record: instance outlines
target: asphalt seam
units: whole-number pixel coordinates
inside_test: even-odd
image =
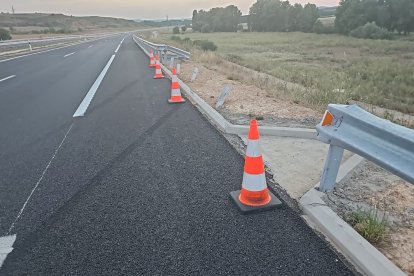
[[[10,235],[11,231],[13,230],[18,220],[19,220],[23,213],[32,196],[42,181],[46,173],[50,167],[53,161],[57,155],[59,151],[63,145],[69,134],[74,125],[74,121],[70,126],[61,142],[55,151],[41,175],[36,184],[29,195],[22,207],[17,216],[11,225],[6,235]]]
[[[87,190],[92,188],[96,185],[100,183],[102,178],[111,173],[112,168],[117,164],[126,158],[136,147],[140,145],[146,141],[146,137],[148,137],[153,133],[167,121],[171,115],[181,109],[181,105],[179,107],[171,110],[161,117],[150,127],[145,130],[142,134],[137,137],[137,139],[128,146],[121,152],[111,160],[107,164],[107,165],[100,170],[82,187],[71,197],[65,202],[49,217],[42,223],[46,224],[49,223],[53,223],[55,219],[60,213],[71,205],[76,203],[76,199],[85,194]],[[18,241],[22,243],[26,240],[30,240],[31,242],[35,242],[37,235],[37,231],[34,231]]]

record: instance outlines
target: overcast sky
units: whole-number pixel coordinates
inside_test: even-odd
[[[256,0],[0,0],[0,11],[5,12],[11,12],[12,4],[17,13],[30,12],[63,13],[69,15],[95,15],[117,17],[132,19],[162,19],[167,15],[171,18],[190,18],[194,9],[203,9],[207,10],[213,7],[225,6],[233,4],[237,6],[242,10],[243,14],[248,14],[249,8]],[[308,2],[314,3],[318,6],[334,6],[338,4],[339,0],[291,0],[290,3],[299,3],[304,4]]]

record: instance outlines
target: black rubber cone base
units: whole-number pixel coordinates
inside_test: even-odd
[[[272,193],[269,190],[269,195],[271,196],[271,200],[268,204],[261,206],[253,206],[255,207],[245,205],[240,202],[239,200],[240,190],[229,193],[232,200],[235,204],[241,213],[245,215],[250,214],[268,211],[282,206],[282,202]]]

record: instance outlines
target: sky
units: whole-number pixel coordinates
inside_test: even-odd
[[[0,11],[5,12],[10,12],[13,5],[17,13],[35,12],[54,13],[62,13],[68,15],[80,16],[85,15],[94,15],[115,17],[131,19],[163,19],[168,15],[169,19],[176,18],[191,18],[193,9],[201,10],[200,9],[208,10],[214,7],[220,7],[234,4],[240,8],[243,14],[248,14],[250,6],[257,1],[253,0],[0,0]],[[316,4],[318,6],[334,6],[338,4],[339,0],[290,0],[290,3],[298,3],[305,4],[309,2]]]

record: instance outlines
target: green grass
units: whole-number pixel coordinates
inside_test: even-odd
[[[329,103],[345,103],[352,100],[360,101],[414,115],[414,42],[409,38],[391,41],[383,41],[359,39],[337,35],[325,35],[298,33],[216,33],[204,34],[191,32],[180,36],[194,40],[208,40],[213,42],[218,46],[217,54],[234,63],[271,75],[284,81],[301,85],[305,88],[306,93],[301,92],[301,102],[307,103],[312,106],[324,107]],[[171,36],[170,34],[161,34],[161,39],[168,41]]]
[[[372,243],[377,244],[383,241],[386,233],[387,227],[387,222],[385,214],[381,216],[378,212],[378,209],[363,210],[359,209],[351,215],[351,222],[356,231],[360,233],[367,240]]]

